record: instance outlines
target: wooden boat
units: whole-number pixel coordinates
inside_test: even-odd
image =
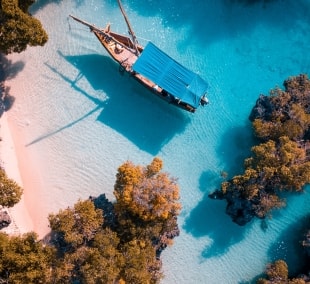
[[[70,17],[82,24],[90,28],[90,31],[94,33],[97,38],[110,55],[120,66],[120,71],[128,73],[139,82],[158,96],[168,102],[189,112],[195,112],[198,106],[208,104],[208,100],[206,96],[208,85],[200,76],[187,69],[150,42],[144,47],[139,44],[120,1],[118,0],[119,6],[128,27],[130,37],[111,31],[110,23],[103,29],[71,15]]]

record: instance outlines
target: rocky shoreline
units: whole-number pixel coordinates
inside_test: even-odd
[[[245,169],[244,173],[222,183],[221,188],[210,194],[209,198],[227,201],[226,212],[234,222],[241,226],[247,224],[255,217],[263,219],[273,208],[279,208],[286,205],[280,196],[280,191],[292,191],[301,192],[305,184],[310,183],[310,114],[310,81],[306,75],[302,74],[295,77],[291,77],[284,81],[284,90],[276,88],[271,91],[269,96],[260,95],[249,117],[253,127],[255,135],[260,144],[252,147],[252,156],[245,160]]]
[[[7,210],[3,209],[0,208],[0,230],[2,230],[4,228],[8,227],[12,222],[12,221]]]

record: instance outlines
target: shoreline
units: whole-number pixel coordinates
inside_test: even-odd
[[[34,230],[39,235],[39,239],[45,236],[36,228],[34,216],[38,216],[38,212],[34,212],[36,208],[30,206],[28,200],[35,196],[35,190],[31,191],[32,190],[24,186],[28,183],[22,178],[24,177],[23,173],[27,173],[30,169],[27,170],[24,165],[20,163],[18,154],[20,154],[15,144],[12,128],[9,122],[8,114],[4,112],[0,119],[0,135],[1,139],[0,146],[0,157],[1,165],[5,170],[7,176],[19,184],[23,189],[23,194],[20,202],[11,208],[3,208],[9,213],[12,223],[7,227],[2,229],[0,232],[4,232],[13,235],[23,234]]]

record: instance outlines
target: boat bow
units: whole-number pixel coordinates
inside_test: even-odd
[[[105,29],[101,29],[91,24],[72,15],[69,16],[76,21],[88,27],[94,34],[113,59],[120,65],[120,71],[125,71],[145,87],[167,102],[190,112],[194,112],[200,106],[208,105],[208,100],[206,96],[208,85],[199,75],[191,71],[177,62],[152,43],[148,43],[145,48],[139,45],[136,37],[123,8],[120,0],[118,0],[119,6],[128,27],[130,36],[127,36],[112,32],[109,24]]]

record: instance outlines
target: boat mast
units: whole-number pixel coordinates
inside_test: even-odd
[[[138,46],[138,42],[134,32],[128,19],[126,14],[120,1],[121,0],[118,0],[118,4],[120,8],[121,12],[122,13],[126,23],[129,30],[128,32],[132,39],[134,47],[135,50],[137,55],[139,55],[139,51],[137,47]]]

